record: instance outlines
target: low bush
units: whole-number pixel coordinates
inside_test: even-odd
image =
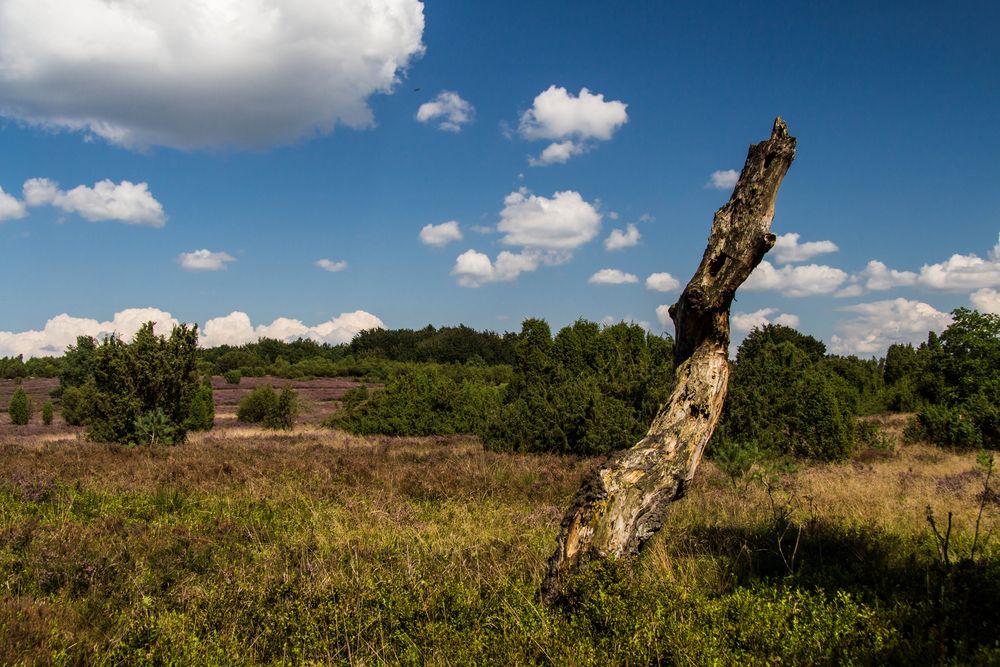
[[[51,401],[47,401],[43,404],[42,411],[42,420],[44,425],[48,426],[52,424],[53,420],[53,405]]]
[[[148,431],[141,427],[152,414],[162,413],[169,422],[174,442],[184,442],[190,416],[189,412],[202,385],[196,372],[197,329],[181,325],[174,328],[169,337],[155,334],[152,321],[141,326],[131,343],[126,343],[116,336],[107,337],[94,351],[92,380],[94,389],[88,400],[87,423],[89,437],[94,441],[128,444],[148,442]]]
[[[135,429],[137,435],[135,444],[147,444],[151,446],[162,445],[172,445],[178,443],[178,431],[162,409],[158,408],[140,415],[136,420]]]
[[[82,386],[67,386],[63,390],[60,402],[61,413],[64,421],[69,425],[80,426],[85,424],[89,415],[91,398],[96,388],[92,379]]]
[[[292,429],[298,410],[297,397],[293,389],[288,386],[283,387],[280,392],[276,392],[270,385],[263,385],[257,387],[249,394],[240,401],[237,412],[237,419],[242,422],[259,424],[267,428],[278,429]]]
[[[187,415],[184,424],[186,429],[194,431],[210,431],[214,424],[215,411],[212,386],[210,381],[207,377],[192,395],[185,411]]]
[[[19,387],[13,394],[9,402],[8,411],[11,421],[15,425],[27,425],[31,418],[33,411],[32,402],[23,389]]]
[[[479,433],[494,419],[499,409],[500,391],[498,387],[471,379],[457,381],[438,368],[432,366],[413,370],[390,381],[383,390],[371,392],[364,386],[349,390],[343,397],[340,410],[326,422],[329,425],[355,433],[416,436]]]
[[[223,377],[228,384],[235,385],[239,385],[242,375],[239,369],[233,369],[227,371],[223,373]]]

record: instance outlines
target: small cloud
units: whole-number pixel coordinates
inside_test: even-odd
[[[765,259],[758,266],[743,285],[743,289],[750,291],[776,291],[786,296],[799,297],[835,293],[848,279],[848,274],[842,270],[829,266],[812,264],[800,266],[786,265],[778,269]]]
[[[442,91],[432,100],[421,105],[417,111],[416,118],[419,122],[426,123],[439,120],[438,128],[445,131],[460,132],[463,126],[471,122],[474,116],[474,108],[470,103],[463,99],[455,91]]]
[[[614,251],[636,246],[639,242],[641,238],[640,232],[635,224],[629,223],[625,230],[616,229],[612,230],[609,236],[605,239],[604,244],[607,251]]]
[[[470,231],[480,234],[487,235],[495,233],[496,230],[490,226],[477,225],[473,225],[469,227]]]
[[[669,313],[669,306],[664,304],[656,307],[655,311],[658,323],[660,324],[661,328],[665,330],[669,328],[673,327],[673,321]]]
[[[680,285],[678,280],[668,273],[664,272],[654,273],[647,277],[645,282],[646,288],[653,291],[666,292],[672,291],[678,289]]]
[[[945,290],[957,290],[976,289],[986,287],[994,287],[1000,285],[1000,259],[992,256],[998,250],[994,248],[989,259],[983,259],[974,254],[965,255],[955,254],[944,262],[928,265],[924,265],[921,269],[918,280],[920,285],[934,289]]]
[[[870,260],[858,277],[864,284],[864,289],[875,291],[886,290],[901,286],[910,286],[915,284],[918,278],[917,274],[912,272],[889,269],[886,264],[876,260]]]
[[[645,213],[639,217],[639,222],[643,223],[647,223],[654,222],[656,218],[648,213]]]
[[[639,279],[636,275],[624,272],[617,269],[603,269],[596,272],[589,278],[588,283],[593,284],[609,285],[628,284],[637,283]]]
[[[553,142],[544,150],[539,158],[533,158],[528,161],[534,166],[565,162],[589,149],[589,142],[610,140],[616,131],[628,121],[627,104],[617,100],[605,101],[603,94],[595,94],[583,87],[577,97],[564,88],[553,85],[535,97],[532,108],[522,114],[518,128],[519,135],[528,140],[548,140]]]
[[[435,247],[443,247],[452,242],[462,240],[463,237],[457,221],[453,220],[436,225],[428,224],[423,227],[419,234],[419,239],[423,244]]]
[[[0,222],[7,220],[24,218],[27,214],[25,203],[6,193],[0,187]]]
[[[620,318],[609,315],[600,319],[599,324],[603,327],[609,327],[621,323],[632,325],[636,325],[648,332],[652,330],[652,328],[649,322],[645,320],[638,320],[630,316]]]
[[[543,262],[542,254],[536,251],[527,251],[520,253],[512,253],[508,251],[502,251],[497,257],[496,262],[491,261],[486,254],[470,249],[458,257],[451,273],[457,277],[459,286],[470,288],[477,288],[487,283],[514,281],[521,273],[535,271]]]
[[[68,213],[75,213],[89,221],[115,221],[127,224],[148,226],[158,228],[165,226],[166,218],[162,206],[149,191],[147,184],[122,181],[117,184],[108,179],[97,182],[92,188],[82,185],[67,191],[60,190],[55,182],[45,178],[35,178],[25,182],[23,188],[26,204],[32,207],[52,205]]]
[[[775,308],[765,308],[749,313],[745,313],[737,312],[732,314],[732,325],[734,330],[738,332],[745,333],[750,331],[755,328],[760,328],[767,324],[778,324],[794,328],[799,325],[800,319],[797,315],[784,313],[779,314],[775,317],[772,317],[779,311]]]
[[[708,182],[706,183],[705,188],[710,188],[714,189],[727,190],[734,188],[739,178],[739,173],[735,170],[730,169],[728,170],[718,170],[713,172]]]
[[[334,261],[324,258],[315,262],[316,266],[328,272],[340,272],[346,270],[348,267],[348,262],[345,260]]]
[[[179,254],[178,260],[182,268],[187,271],[216,271],[226,269],[226,263],[235,262],[235,258],[225,252],[213,252],[206,249],[202,249],[191,252]]]
[[[799,243],[800,234],[796,233],[789,233],[778,236],[775,244],[771,251],[773,257],[776,263],[786,264],[804,261],[817,255],[839,251],[838,246],[829,240]]]
[[[584,200],[580,194],[574,191],[557,192],[550,198],[533,194],[524,187],[505,197],[505,207],[500,214],[501,220],[497,225],[497,230],[505,235],[501,241],[507,245],[550,250],[570,250],[590,241],[598,234],[601,224],[601,215],[595,206]]]
[[[902,298],[897,299],[858,304],[838,309],[847,312],[854,313],[857,317],[835,323],[834,328],[837,333],[831,337],[831,351],[836,354],[856,354],[862,356],[883,355],[892,343],[917,343],[925,339],[929,330],[941,331],[951,323],[952,317],[947,313],[941,312],[926,303]]]
[[[992,314],[1000,314],[1000,292],[994,289],[988,288],[982,288],[970,294],[970,301],[975,308],[981,312]]]
[[[619,218],[619,213],[618,213],[614,211],[611,211],[607,214],[609,219],[613,221],[617,221]]]
[[[567,162],[572,157],[585,153],[588,149],[585,145],[570,140],[566,140],[561,142],[556,142],[551,144],[545,148],[538,158],[529,156],[529,165],[534,166],[547,166],[553,164],[562,164]]]

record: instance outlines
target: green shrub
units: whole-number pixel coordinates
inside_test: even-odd
[[[560,330],[554,339],[545,320],[530,319],[525,321],[514,345],[513,376],[502,392],[502,405],[481,433],[485,446],[498,451],[557,452],[585,455],[604,454],[633,445],[645,434],[660,405],[668,398],[673,382],[673,339],[649,335],[640,326],[623,323],[605,327],[582,320]]]
[[[42,411],[42,420],[44,425],[48,426],[52,424],[53,420],[53,405],[51,401],[47,401],[43,404]]]
[[[224,378],[227,383],[233,385],[239,385],[242,375],[239,369],[231,369],[222,374]]]
[[[371,393],[365,385],[347,391],[342,399],[341,408],[327,423],[335,427],[362,434],[406,435],[413,436],[479,433],[488,418],[498,406],[498,389],[475,379],[455,380],[440,367],[432,365],[416,365],[409,371],[390,380],[384,389]]]
[[[269,428],[276,429],[289,429],[293,428],[295,419],[298,413],[297,395],[291,387],[286,385],[282,388],[277,397],[274,410],[269,413],[263,421],[263,425]]]
[[[982,446],[982,434],[973,416],[958,406],[952,407],[944,405],[927,405],[917,416],[916,421],[907,432],[908,439],[925,439],[936,444],[966,449],[978,448]]]
[[[215,411],[212,385],[210,380],[206,378],[195,392],[191,394],[190,401],[186,409],[187,417],[184,423],[186,429],[194,431],[210,431],[214,424]]]
[[[160,407],[146,412],[137,417],[135,425],[136,439],[136,444],[147,444],[151,446],[178,444],[178,430]]]
[[[262,385],[257,387],[249,394],[240,401],[237,412],[237,419],[244,422],[259,424],[268,428],[277,429],[292,429],[298,410],[297,397],[293,389],[286,385],[280,392],[276,392],[270,385]]]
[[[8,411],[13,425],[27,425],[31,418],[33,410],[32,402],[22,388],[18,387],[13,394],[9,402]]]
[[[94,351],[93,368],[93,391],[89,398],[87,416],[88,435],[92,440],[129,444],[149,441],[148,429],[143,428],[150,413],[163,415],[169,424],[174,442],[184,442],[193,399],[201,386],[196,371],[197,329],[181,325],[174,328],[169,338],[155,335],[152,321],[141,326],[131,343],[126,343],[116,336],[110,336]]]
[[[868,374],[877,373],[877,366],[870,368],[864,363],[850,358],[829,359],[822,356],[822,343],[781,325],[767,325],[751,332],[740,347],[732,371],[724,412],[713,440],[713,449],[724,440],[758,443],[772,455],[792,455],[824,460],[841,460],[850,455],[854,445],[856,412],[861,400],[857,385],[869,384]],[[872,382],[869,392],[874,392],[876,383]]]
[[[80,426],[85,424],[89,415],[91,398],[97,388],[92,377],[88,382],[80,387],[68,386],[63,390],[60,402],[60,410],[64,421],[69,425]]]
[[[60,387],[64,390],[69,387],[78,387],[84,385],[88,379],[93,378],[96,351],[98,346],[96,340],[90,336],[77,336],[76,345],[69,346],[62,358],[60,376]]]

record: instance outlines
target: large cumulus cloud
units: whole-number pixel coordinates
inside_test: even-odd
[[[36,125],[81,131],[127,147],[162,145],[185,149],[215,146],[265,147],[331,131],[337,123],[361,129],[374,123],[367,98],[376,92],[389,93],[411,60],[422,53],[423,4],[414,0],[75,0],[0,0],[0,114]]]

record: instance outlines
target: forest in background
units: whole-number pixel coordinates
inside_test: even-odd
[[[518,333],[499,333],[456,327],[362,331],[348,344],[334,346],[303,339],[288,343],[267,339],[237,347],[197,348],[197,330],[179,326],[169,337],[155,335],[148,325],[129,343],[113,336],[103,341],[81,336],[62,357],[0,358],[0,378],[59,377],[56,399],[68,424],[87,424],[95,440],[125,442],[134,437],[137,420],[166,421],[182,441],[185,431],[211,429],[211,392],[206,380],[215,374],[236,385],[242,377],[272,376],[288,379],[350,376],[366,383],[347,392],[327,424],[353,433],[404,436],[476,434],[490,450],[564,453],[584,456],[606,454],[638,441],[672,388],[673,340],[625,322],[605,327],[582,319],[553,334],[544,319],[527,319]],[[709,450],[738,468],[758,459],[784,456],[843,461],[859,442],[876,437],[856,417],[886,412],[913,413],[907,437],[960,448],[995,448],[1000,442],[1000,316],[959,308],[943,333],[930,332],[924,344],[893,344],[882,359],[828,354],[823,342],[786,326],[771,324],[752,330],[736,351],[725,410]]]

